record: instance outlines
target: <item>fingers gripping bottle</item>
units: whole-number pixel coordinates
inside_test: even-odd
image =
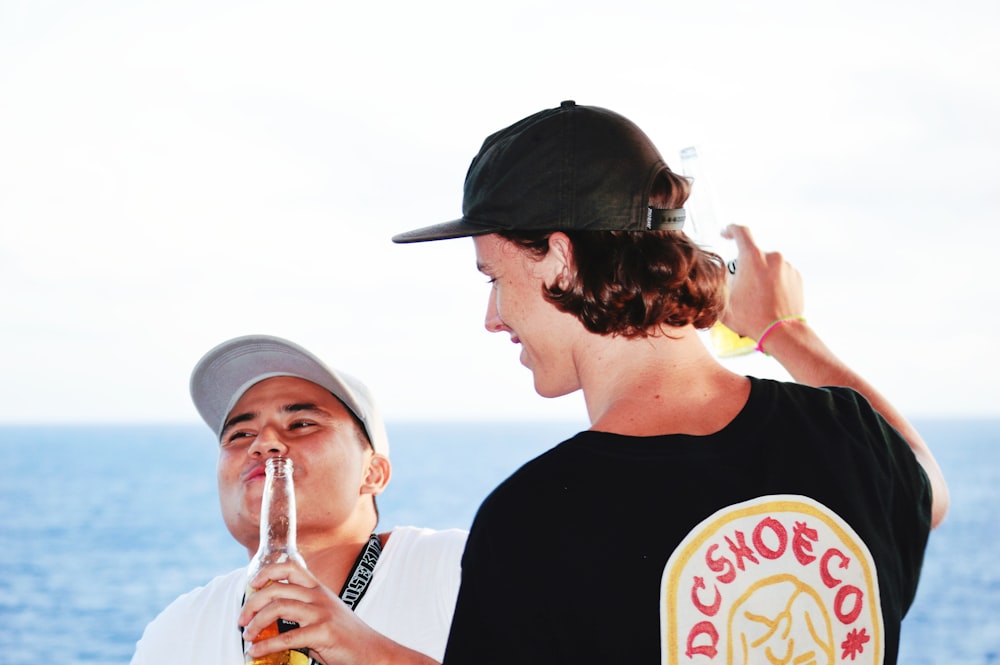
[[[298,551],[296,544],[296,515],[292,459],[285,457],[272,457],[265,461],[265,476],[260,517],[260,537],[258,550],[251,560],[248,569],[246,598],[256,592],[248,584],[265,565],[292,560],[305,568],[304,561]],[[252,643],[246,641],[245,646],[245,665],[309,665],[311,659],[304,651],[290,650],[274,653],[256,659],[246,653]],[[260,632],[255,641],[267,639],[297,627],[295,623],[280,619]]]
[[[720,255],[725,263],[730,275],[735,274],[736,266],[736,254],[734,244],[721,236],[722,227],[717,222],[714,211],[714,197],[709,180],[700,161],[695,147],[686,147],[681,152],[681,166],[683,175],[692,182],[692,193],[685,206],[691,225],[688,235],[701,246]],[[741,336],[727,327],[719,321],[708,331],[714,353],[721,358],[740,356],[752,352],[756,347],[756,340]]]

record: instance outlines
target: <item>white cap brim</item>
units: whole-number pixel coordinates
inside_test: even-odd
[[[310,381],[328,390],[344,404],[359,420],[364,428],[375,452],[388,457],[389,447],[385,426],[378,408],[368,388],[359,380],[347,374],[333,370],[307,350],[290,341],[267,335],[249,335],[232,339],[213,348],[198,362],[191,375],[190,390],[193,401],[199,413],[219,439],[227,417],[244,393],[260,381],[277,376],[290,376]]]

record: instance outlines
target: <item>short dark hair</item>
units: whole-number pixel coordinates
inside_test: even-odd
[[[352,420],[358,442],[363,446],[375,451],[374,446],[363,423],[354,411],[340,400],[340,398],[334,395],[343,406],[345,410],[350,416]],[[374,509],[376,516],[376,526],[380,518],[379,510],[374,493],[372,499]]]

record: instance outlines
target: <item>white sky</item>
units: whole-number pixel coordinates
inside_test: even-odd
[[[830,345],[909,415],[1000,415],[996,389],[1000,291],[995,274],[1000,133],[1000,5],[989,1],[915,2],[557,1],[421,2],[0,0],[0,422],[194,421],[187,391],[188,373],[202,353],[230,336],[260,331],[289,337],[366,380],[379,395],[388,419],[586,419],[580,395],[554,400],[538,398],[506,335],[487,335],[482,326],[488,287],[476,271],[470,239],[397,247],[392,234],[459,216],[464,172],[486,135],[563,99],[615,109],[640,124],[672,165],[680,148],[696,142],[712,172],[720,218],[750,224],[762,246],[781,250],[805,275],[808,317]],[[730,361],[730,367],[761,376],[785,376],[770,358]]]

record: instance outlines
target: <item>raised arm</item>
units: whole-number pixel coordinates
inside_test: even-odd
[[[872,405],[906,440],[929,478],[932,492],[931,527],[935,527],[943,520],[950,502],[948,489],[942,473],[930,449],[915,428],[867,381],[838,358],[806,322],[789,317],[801,316],[804,310],[804,300],[801,276],[778,252],[763,252],[756,244],[748,227],[732,225],[724,231],[724,235],[735,240],[739,251],[737,272],[732,282],[729,306],[722,321],[737,333],[756,339],[776,321],[789,318],[769,331],[761,345],[764,351],[776,359],[797,382],[813,386],[848,386],[863,394]]]

